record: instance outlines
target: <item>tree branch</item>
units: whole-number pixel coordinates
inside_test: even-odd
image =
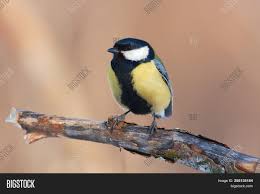
[[[141,126],[131,123],[121,122],[116,126],[112,132],[107,128],[114,123],[113,118],[109,118],[108,121],[101,122],[84,119],[75,119],[56,116],[52,116],[24,110],[17,110],[13,108],[6,122],[12,123],[26,131],[25,139],[28,143],[32,143],[43,138],[64,136],[69,138],[78,139],[107,144],[110,144],[144,156],[152,156],[156,158],[160,158],[173,163],[177,162],[204,172],[215,173],[235,173],[246,172],[251,173],[255,172],[257,167],[260,163],[260,159],[255,157],[237,152],[231,149],[226,145],[199,135],[194,135],[184,130],[178,129],[158,129],[156,133],[151,136],[151,135],[147,133],[147,127]]]

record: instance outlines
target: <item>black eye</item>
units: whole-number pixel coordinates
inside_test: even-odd
[[[117,45],[113,46],[115,47],[122,51],[127,51],[132,50],[132,46],[129,44],[124,44],[122,45]]]
[[[131,50],[132,49],[130,45],[127,45],[125,48],[125,50]]]

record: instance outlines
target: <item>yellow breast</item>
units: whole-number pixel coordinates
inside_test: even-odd
[[[123,106],[121,102],[121,98],[122,92],[119,81],[118,80],[115,74],[115,73],[112,68],[110,64],[109,66],[108,71],[108,79],[112,93],[118,103],[122,106]]]
[[[152,107],[152,111],[156,113],[159,112],[163,111],[169,104],[171,100],[171,93],[169,88],[164,80],[163,80],[162,76],[155,66],[154,62],[149,62],[147,63],[141,64],[134,69],[131,74],[133,79],[133,86],[139,96],[140,96],[148,102]]]

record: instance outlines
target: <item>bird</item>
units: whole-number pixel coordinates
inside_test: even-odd
[[[148,129],[149,134],[153,134],[157,129],[157,124],[156,119],[161,118],[166,118],[171,116],[173,111],[173,92],[172,85],[165,67],[162,61],[149,43],[143,40],[135,38],[125,38],[115,42],[114,46],[106,51],[113,53],[113,57],[107,71],[109,84],[113,95],[116,101],[123,109],[127,111],[115,118],[116,123],[125,120],[126,115],[131,112],[134,114],[141,115],[152,114],[153,120]]]

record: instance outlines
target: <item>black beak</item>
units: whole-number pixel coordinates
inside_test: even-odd
[[[111,53],[119,53],[119,50],[116,48],[109,48],[107,51]]]

